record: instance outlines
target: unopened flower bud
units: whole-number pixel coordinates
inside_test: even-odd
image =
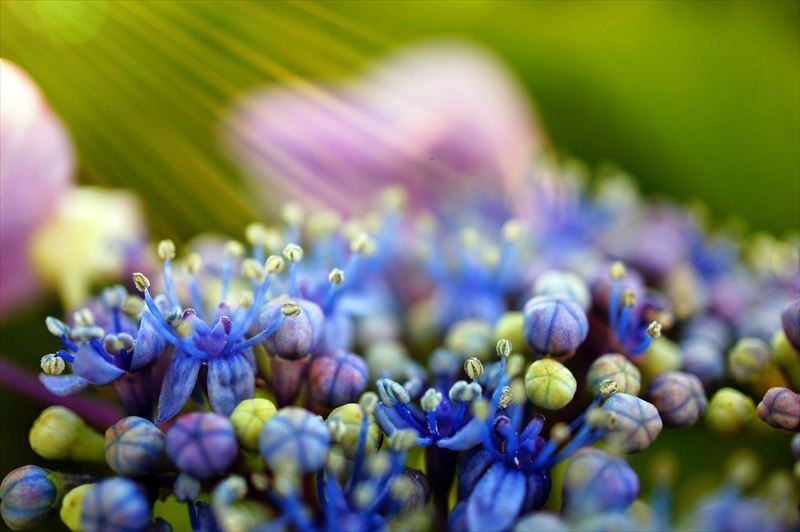
[[[175,245],[173,241],[169,239],[164,239],[159,242],[157,248],[157,252],[160,259],[164,260],[168,259],[172,259],[175,257],[176,251]]]
[[[29,433],[29,443],[33,451],[40,456],[47,459],[62,460],[68,459],[81,461],[104,462],[105,445],[103,437],[85,425],[82,419],[69,409],[59,406],[51,406],[44,410],[35,421]]]
[[[259,436],[265,424],[276,414],[277,410],[275,406],[271,401],[261,398],[255,398],[240,402],[235,408],[229,417],[236,433],[237,438],[242,446],[247,449],[254,450],[258,448],[258,442]]]

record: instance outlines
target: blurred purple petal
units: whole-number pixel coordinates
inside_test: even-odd
[[[0,60],[0,246],[4,250],[0,257],[0,316],[6,313],[14,306],[27,301],[41,291],[40,285],[29,265],[27,249],[30,235],[48,216],[59,198],[71,185],[75,165],[73,149],[63,125],[48,106],[36,84],[21,68],[7,60]]]
[[[254,178],[267,199],[294,199],[351,213],[361,210],[380,190],[391,184],[402,184],[408,189],[413,207],[437,209],[447,199],[455,202],[454,195],[469,194],[468,200],[488,192],[492,196],[515,189],[523,178],[533,149],[541,143],[524,95],[517,83],[494,57],[478,47],[459,42],[438,42],[403,51],[384,59],[359,79],[338,88],[308,87],[271,87],[247,96],[240,101],[227,123],[226,142],[234,156]]]

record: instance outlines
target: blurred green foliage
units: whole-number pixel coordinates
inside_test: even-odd
[[[225,157],[217,144],[222,114],[238,93],[271,81],[301,79],[322,80],[349,75],[393,47],[425,38],[458,36],[482,43],[509,63],[528,88],[556,148],[592,163],[613,159],[634,174],[646,191],[682,199],[703,198],[716,219],[737,215],[754,227],[779,231],[800,226],[800,12],[798,2],[656,1],[583,2],[443,1],[220,2],[3,1],[0,22],[0,53],[28,69],[67,123],[80,151],[82,181],[134,188],[144,197],[153,229],[160,236],[185,237],[202,230],[217,229],[236,234],[252,218],[269,218],[269,211],[249,194],[235,165]]]

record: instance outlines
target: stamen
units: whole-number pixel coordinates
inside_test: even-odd
[[[58,319],[49,315],[45,320],[45,324],[48,331],[53,335],[60,338],[63,336],[68,335],[70,331],[70,329],[65,323]]]
[[[88,308],[83,308],[76,311],[73,315],[73,317],[76,327],[89,327],[95,324],[95,318],[93,312]]]
[[[163,275],[166,293],[169,300],[172,306],[179,307],[180,305],[174,286],[172,274],[172,260],[175,255],[175,246],[173,242],[167,239],[159,242],[157,249],[158,255],[164,262],[164,266]]]
[[[476,357],[470,357],[465,361],[464,368],[465,372],[470,379],[475,380],[480,379],[484,373],[484,369],[483,365],[480,360]]]
[[[496,351],[498,355],[502,360],[509,357],[512,351],[512,344],[510,340],[506,339],[500,339],[496,345]]]
[[[43,372],[48,375],[59,375],[63,373],[66,365],[63,358],[55,354],[50,354],[43,356],[40,362],[40,366]]]

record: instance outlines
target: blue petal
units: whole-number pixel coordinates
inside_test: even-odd
[[[484,426],[485,421],[481,421],[477,419],[472,419],[452,436],[439,441],[437,445],[441,448],[449,449],[457,451],[465,451],[470,449],[481,443]]]
[[[173,418],[184,406],[196,383],[198,374],[202,361],[189,355],[177,349],[173,355],[169,368],[164,378],[159,399],[157,424]]]
[[[125,371],[105,360],[100,354],[96,352],[88,345],[84,344],[75,356],[75,361],[73,364],[73,373],[95,384],[100,385],[108,384],[126,373]]]
[[[519,470],[507,468],[504,463],[497,463],[489,469],[476,486],[467,503],[467,524],[469,532],[499,532],[510,528],[520,511],[525,497],[526,484],[524,474]]]
[[[405,428],[409,428],[407,421],[398,414],[394,408],[387,407],[382,403],[378,403],[375,413],[376,420],[381,429],[389,436],[390,436],[399,429]]]
[[[131,362],[131,371],[137,371],[153,362],[162,355],[166,347],[166,341],[157,331],[149,319],[146,319],[143,315],[136,338],[136,342]]]
[[[67,396],[85,389],[90,383],[89,381],[76,375],[61,375],[57,376],[53,375],[40,374],[38,378],[48,391],[59,396]]]
[[[235,353],[230,355],[211,359],[208,363],[207,389],[211,406],[216,413],[228,416],[241,401],[252,398],[254,394],[254,370],[245,356],[239,353]]]

